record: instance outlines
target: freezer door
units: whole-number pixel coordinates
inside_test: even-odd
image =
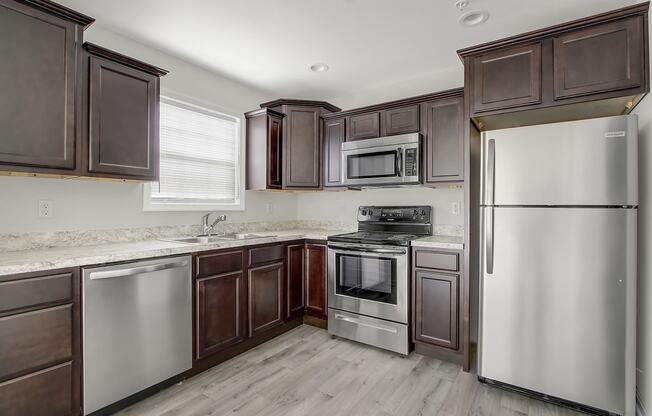
[[[482,137],[482,205],[589,205],[593,206],[618,205],[638,205],[637,163],[638,129],[636,115],[629,115],[483,132]]]
[[[480,292],[479,376],[619,414],[634,415],[635,370],[636,254],[636,209],[594,208],[546,208],[490,207],[481,209],[482,238]]]

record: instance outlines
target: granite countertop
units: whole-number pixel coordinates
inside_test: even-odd
[[[329,235],[340,234],[347,231],[335,230],[322,230],[295,229],[291,230],[250,232],[267,237],[243,240],[225,240],[206,244],[184,243],[155,239],[151,240],[70,247],[60,247],[32,250],[12,251],[0,252],[0,276],[4,275],[101,264],[199,252],[220,249],[303,239],[326,240]]]
[[[452,249],[463,250],[464,248],[464,240],[462,236],[432,235],[434,236],[430,236],[416,239],[411,242],[412,246],[416,247]]]
[[[303,239],[325,240],[331,235],[344,233],[349,231],[335,230],[291,229],[293,230],[282,230],[251,232],[266,237],[246,240],[226,240],[205,244],[183,243],[159,239],[131,242],[112,243],[67,247],[60,247],[29,250],[0,252],[0,276],[5,275],[73,267],[95,265],[173,255],[184,254],[220,249]],[[440,236],[436,235],[412,241],[413,245],[424,247],[463,249],[462,237]]]

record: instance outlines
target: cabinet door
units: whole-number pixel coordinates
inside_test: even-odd
[[[536,104],[541,103],[541,73],[542,69],[541,56],[541,42],[529,45],[514,47],[472,58],[472,68],[473,80],[471,96],[473,101],[472,108],[474,113],[493,110]]]
[[[321,143],[319,131],[320,117],[320,109],[312,107],[301,107],[287,106],[286,111],[285,123],[286,131],[285,136],[286,140],[285,147],[285,181],[284,186],[290,188],[318,189],[320,185],[321,159]]]
[[[11,165],[65,170],[61,173],[69,173],[76,168],[75,157],[76,141],[75,136],[76,126],[75,108],[77,103],[75,90],[77,61],[80,52],[76,42],[76,24],[14,1],[0,0],[0,37],[3,41],[0,63],[0,131],[2,135],[0,142],[0,170],[11,170]]]
[[[222,275],[203,278],[196,281],[196,326],[197,330],[196,337],[196,358],[199,359],[233,345],[245,339],[246,293],[242,271]]]
[[[357,140],[362,139],[375,138],[380,136],[380,112],[374,112],[372,113],[352,116],[348,119],[347,140]]]
[[[88,126],[87,130],[88,162],[88,172],[97,176],[105,176],[132,179],[154,180],[158,179],[159,161],[159,125],[158,116],[159,82],[158,77],[100,57],[91,55],[89,59],[88,86]]]
[[[554,74],[555,98],[558,99],[638,87],[643,83],[644,70],[642,58],[646,56],[643,46],[643,17],[637,16],[632,18],[573,32],[554,38]]]
[[[415,307],[414,314],[415,318],[414,339],[418,341],[454,349],[458,349],[458,311],[459,293],[458,284],[459,276],[416,269],[415,274]]]
[[[248,269],[248,306],[249,336],[254,336],[278,325],[283,322],[283,291],[284,271],[283,262]]]
[[[385,130],[384,135],[391,135],[411,133],[418,132],[420,127],[419,120],[419,106],[416,105],[386,110],[383,113],[384,124]]]
[[[306,311],[310,314],[325,319],[327,314],[326,290],[327,286],[326,257],[326,246],[319,244],[306,244]]]
[[[324,187],[333,187],[342,186],[341,157],[341,145],[345,139],[345,119],[338,119],[334,120],[324,120]]]
[[[424,177],[426,184],[439,182],[463,180],[464,168],[463,170],[464,158],[463,151],[464,147],[463,126],[463,97],[457,97],[438,101],[424,103],[427,123],[424,151],[425,157],[424,163],[425,169]]]
[[[267,165],[268,169],[267,176],[267,188],[282,188],[282,119],[271,115],[267,117]]]
[[[286,318],[291,319],[302,315],[305,307],[304,286],[305,252],[305,244],[294,244],[287,247],[287,271],[286,294],[287,307],[286,310]]]

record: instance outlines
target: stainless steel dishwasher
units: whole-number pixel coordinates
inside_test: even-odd
[[[83,321],[83,392],[84,414],[91,413],[190,369],[192,364],[192,309],[191,286],[191,256],[180,256],[160,259],[83,269],[83,294],[82,299]]]

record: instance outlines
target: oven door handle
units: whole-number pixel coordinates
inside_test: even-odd
[[[358,248],[346,247],[334,245],[329,245],[328,247],[335,250],[339,252],[373,253],[388,254],[405,255],[407,251],[403,250],[384,249],[378,248]]]

